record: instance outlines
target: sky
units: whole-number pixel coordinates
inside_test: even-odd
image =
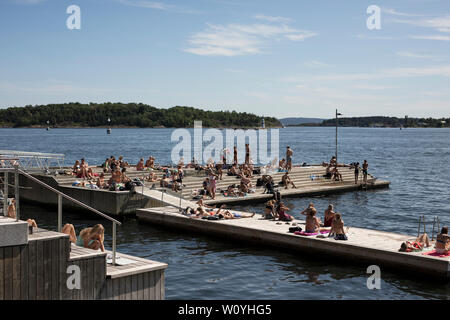
[[[163,108],[179,105],[214,110],[233,110],[253,113],[263,116],[333,118],[336,109],[346,117],[381,115],[403,117],[450,117],[450,0],[318,0],[314,1],[298,0],[182,0],[0,0],[0,108],[18,106],[73,102],[137,102]],[[72,4],[80,8],[80,29],[68,29],[67,20],[74,22],[67,10]],[[379,20],[372,20],[373,12],[367,8],[374,5],[380,8]],[[379,21],[379,29],[368,28],[367,19],[371,22]]]

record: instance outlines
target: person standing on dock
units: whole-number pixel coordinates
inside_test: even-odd
[[[362,168],[363,170],[363,180],[365,184],[367,183],[368,169],[369,165],[367,161],[368,160],[364,160]]]
[[[247,164],[247,166],[250,162],[250,148],[248,143],[246,144],[245,145],[246,149],[245,160],[245,164]]]
[[[234,146],[233,153],[234,151],[233,160],[233,164],[238,165],[238,157],[237,146]]]
[[[287,145],[286,156],[286,168],[288,172],[291,171],[292,167],[292,162],[293,150],[288,146]]]
[[[355,184],[357,184],[359,179],[359,172],[360,168],[359,166],[359,162],[358,162],[354,164],[354,172],[355,180]]]

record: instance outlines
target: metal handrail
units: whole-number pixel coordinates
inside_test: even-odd
[[[108,220],[112,222],[113,226],[113,257],[112,262],[115,266],[116,256],[116,225],[120,225],[122,223],[97,210],[81,202],[52,187],[31,175],[15,166],[15,168],[0,168],[0,172],[5,172],[5,174],[12,172],[16,173],[16,182],[15,180],[16,193],[18,193],[18,178],[17,174],[21,174],[47,189],[57,194],[58,196],[58,232],[61,232],[62,228],[62,197],[90,211],[95,213]],[[17,211],[16,219],[19,220],[20,216],[19,210]],[[17,209],[19,203],[18,199],[16,199]],[[16,198],[18,198],[18,194],[16,194]]]

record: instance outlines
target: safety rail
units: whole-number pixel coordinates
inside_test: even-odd
[[[113,253],[112,260],[112,264],[115,265],[116,261],[116,226],[122,223],[101,212],[81,202],[52,187],[19,168],[17,164],[12,168],[0,168],[0,172],[4,172],[4,198],[3,209],[4,215],[7,215],[8,207],[7,201],[8,197],[8,175],[10,172],[14,173],[15,187],[16,220],[19,221],[20,219],[19,174],[21,174],[38,184],[58,195],[58,232],[62,232],[62,200],[63,198],[72,202],[112,222],[112,249]]]

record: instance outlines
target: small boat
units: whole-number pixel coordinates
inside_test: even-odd
[[[111,134],[111,128],[108,128],[107,130],[107,134]]]

